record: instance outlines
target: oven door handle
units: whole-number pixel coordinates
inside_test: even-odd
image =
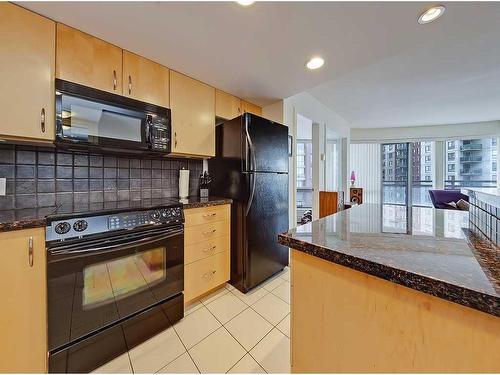
[[[166,239],[183,233],[183,230],[178,229],[174,231],[171,230],[155,236],[142,238],[131,242],[122,242],[111,245],[94,247],[86,248],[88,249],[77,250],[82,244],[80,243],[69,246],[64,249],[60,250],[54,249],[48,251],[51,256],[67,255],[76,254],[86,254],[98,252],[101,253],[107,253],[115,251],[117,249],[121,250],[125,250],[133,247],[146,245]]]

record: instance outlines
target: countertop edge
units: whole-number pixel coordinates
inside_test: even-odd
[[[221,198],[216,200],[205,202],[197,202],[185,203],[183,207],[185,209],[200,208],[214,206],[230,204],[232,204],[232,199],[226,198]]]
[[[322,246],[311,244],[291,237],[286,233],[278,234],[278,242],[283,245],[327,261],[392,282],[442,299],[468,307],[494,316],[500,317],[500,299],[496,297],[437,279],[392,267],[375,262],[339,252]],[[469,233],[466,233],[468,243],[476,241]]]

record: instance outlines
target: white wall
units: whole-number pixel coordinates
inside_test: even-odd
[[[464,139],[473,138],[484,138],[498,136],[500,135],[500,121],[492,121],[488,122],[482,122],[462,124],[437,125],[429,126],[398,127],[388,128],[352,128],[350,132],[351,143],[388,142],[397,142],[401,141],[403,142],[429,140]]]
[[[382,178],[381,157],[381,148],[380,144],[350,144],[350,156],[349,158],[350,164],[348,176],[350,177],[350,172],[354,169],[356,176],[356,181],[355,186],[358,187],[363,188],[363,201],[366,203],[381,203],[381,182]]]

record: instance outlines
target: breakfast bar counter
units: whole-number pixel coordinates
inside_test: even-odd
[[[490,241],[480,238],[468,230],[468,212],[420,207],[407,208],[402,206],[363,204],[296,228],[279,236],[279,242],[291,248],[292,311],[291,315],[292,345],[292,372],[473,372],[478,371],[499,372],[500,366],[497,355],[500,350],[500,249]]]

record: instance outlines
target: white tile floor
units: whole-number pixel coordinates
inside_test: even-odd
[[[98,369],[93,372],[110,373],[283,373],[290,373],[290,295],[289,268],[249,293],[243,294],[228,284],[215,292],[190,305],[185,312],[185,317],[175,325]]]

